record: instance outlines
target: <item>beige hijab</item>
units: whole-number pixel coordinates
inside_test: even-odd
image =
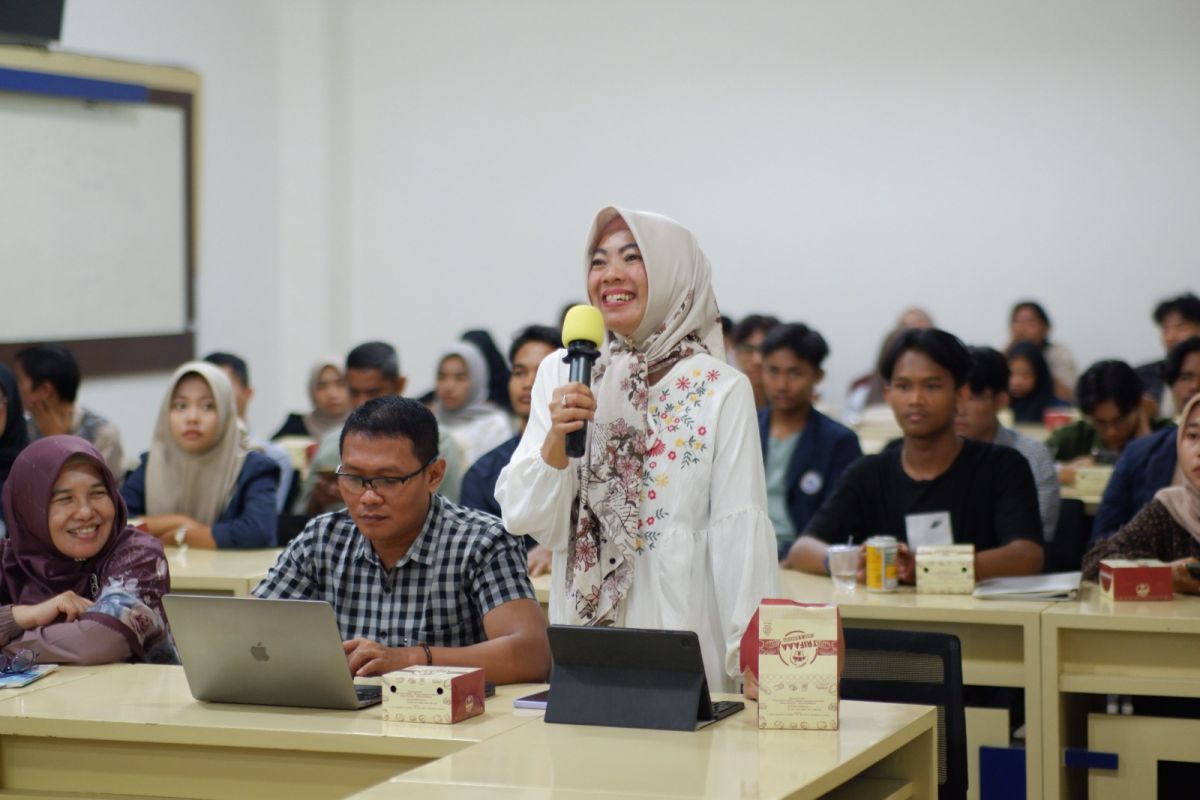
[[[600,234],[617,215],[624,219],[640,249],[646,272],[648,293],[645,315],[631,338],[611,335],[597,363],[591,388],[598,403],[594,423],[590,424],[586,454],[580,461],[580,487],[573,513],[573,531],[567,558],[568,612],[573,624],[618,625],[622,622],[620,603],[629,591],[636,554],[635,542],[642,526],[641,495],[647,437],[651,429],[648,417],[649,373],[702,351],[721,359],[724,352],[718,309],[711,286],[711,266],[690,232],[675,221],[656,214],[607,207],[598,213],[589,233],[584,256],[585,277]]]
[[[148,514],[184,514],[206,525],[213,525],[228,505],[249,449],[247,433],[237,418],[232,386],[222,369],[205,362],[193,361],[180,366],[173,375],[158,416],[148,457],[146,481],[146,510]],[[182,449],[171,435],[169,420],[170,406],[177,386],[185,376],[196,374],[208,383],[218,408],[218,438],[212,449],[200,454],[191,454]]]
[[[305,428],[311,437],[319,441],[330,431],[341,428],[348,415],[348,411],[339,415],[330,415],[321,411],[317,405],[316,398],[316,390],[325,369],[332,368],[342,375],[344,365],[340,359],[328,357],[315,363],[309,372],[308,389],[313,410],[302,417]]]
[[[1200,415],[1200,394],[1192,397],[1184,408],[1177,431],[1177,469],[1183,476],[1182,485],[1160,489],[1153,498],[1163,504],[1176,522],[1200,542],[1200,488],[1195,477],[1184,469],[1182,448],[1189,421]]]

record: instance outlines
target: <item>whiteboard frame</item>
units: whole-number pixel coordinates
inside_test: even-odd
[[[185,315],[182,329],[159,335],[90,338],[58,341],[73,351],[83,373],[90,375],[163,371],[195,357],[195,291],[199,182],[201,78],[196,72],[177,67],[141,64],[27,47],[0,46],[0,68],[25,73],[27,89],[18,90],[28,94],[162,105],[180,109],[184,117],[184,167]],[[35,342],[3,340],[0,344],[0,362],[12,363],[16,352]]]

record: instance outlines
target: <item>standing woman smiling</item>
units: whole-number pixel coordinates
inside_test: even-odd
[[[279,480],[279,468],[270,458],[249,449],[247,433],[238,421],[232,387],[223,370],[206,362],[188,362],[175,371],[158,417],[149,453],[143,454],[141,464],[121,488],[131,515],[145,515],[141,521],[151,534],[167,544],[205,548],[258,548],[275,546],[277,521],[274,504]]]
[[[513,459],[498,480],[496,495],[509,533],[532,536],[553,553],[550,616],[553,623],[690,630],[699,636],[710,688],[715,691],[737,690],[739,640],[761,598],[778,594],[775,536],[766,512],[765,484],[752,390],[746,377],[726,363],[709,263],[689,230],[660,215],[608,207],[597,215],[586,243],[586,277],[589,301],[600,309],[610,336],[596,365],[592,387],[569,382],[561,350],[542,362],[534,385],[531,416]],[[581,459],[567,458],[565,436],[581,428],[588,421],[587,451]]]

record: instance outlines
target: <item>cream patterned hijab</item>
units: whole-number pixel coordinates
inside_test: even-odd
[[[147,464],[146,487],[146,514],[184,514],[206,525],[213,525],[228,505],[249,449],[247,433],[237,418],[232,386],[222,369],[205,362],[193,361],[180,366],[173,375],[156,423]],[[174,394],[181,380],[194,373],[208,382],[218,408],[218,438],[211,450],[198,454],[188,453],[176,442],[170,431],[169,414]]]
[[[648,417],[649,374],[701,351],[720,359],[724,351],[718,309],[711,286],[711,266],[690,232],[675,221],[656,214],[607,207],[598,213],[589,233],[584,258],[585,278],[600,234],[617,215],[625,221],[641,252],[647,279],[648,294],[645,315],[630,339],[611,334],[597,363],[591,388],[597,403],[596,417],[588,429],[587,451],[580,461],[580,487],[572,517],[573,533],[567,553],[568,612],[573,623],[606,626],[622,624],[621,602],[630,588],[636,551],[633,544],[641,528],[641,497],[647,439],[651,429]]]
[[[1192,397],[1183,409],[1177,431],[1177,470],[1183,477],[1181,485],[1160,489],[1153,498],[1163,504],[1174,520],[1200,543],[1200,489],[1195,478],[1189,475],[1183,462],[1182,446],[1186,435],[1189,422],[1200,416],[1200,394]]]

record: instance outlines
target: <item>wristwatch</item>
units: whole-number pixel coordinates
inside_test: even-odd
[[[177,547],[184,547],[187,543],[187,529],[184,525],[176,529],[173,535],[174,543]]]

